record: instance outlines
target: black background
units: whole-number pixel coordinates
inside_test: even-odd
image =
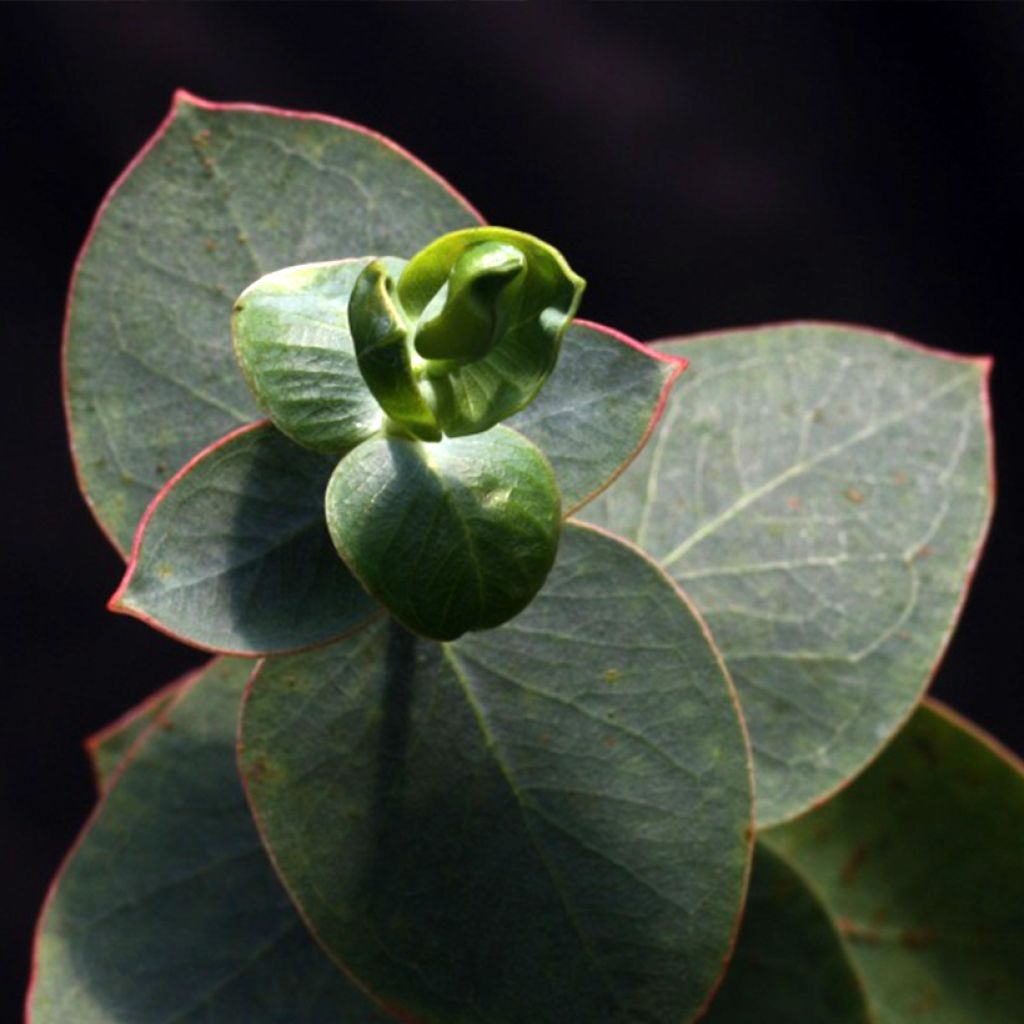
[[[91,780],[79,741],[200,657],[132,621],[103,611],[121,568],[75,492],[59,402],[58,352],[64,290],[75,254],[104,190],[162,119],[176,85],[215,100],[246,100],[330,113],[370,125],[403,144],[451,180],[493,222],[529,230],[558,245],[589,282],[583,314],[644,339],[804,316],[884,327],[934,346],[997,356],[994,398],[1000,492],[994,531],[956,638],[937,677],[935,691],[1019,751],[1024,745],[1018,675],[1024,647],[1019,598],[1022,538],[1021,407],[1021,234],[1024,206],[1024,8],[1017,5],[439,5],[46,5],[0,6],[3,211],[0,221],[0,306],[5,625],[0,684],[0,869],[5,891],[0,929],[0,1020],[16,1020],[27,968],[31,924],[48,881],[92,804]]]

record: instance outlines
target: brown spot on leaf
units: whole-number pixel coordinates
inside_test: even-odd
[[[248,783],[258,785],[263,783],[273,776],[273,772],[266,760],[263,756],[258,755],[247,768],[245,772],[245,778]]]
[[[914,558],[921,559],[927,558],[934,552],[930,545],[924,544],[915,553]]]
[[[900,486],[904,485],[906,482],[906,478],[904,474],[900,471],[893,472],[892,481],[895,485]]]
[[[840,872],[840,878],[841,882],[848,884],[852,882],[867,858],[869,852],[866,846],[863,845],[856,848],[843,866]]]
[[[619,681],[621,673],[616,668],[608,668],[604,673],[604,681],[610,685],[613,685]]]
[[[843,491],[843,496],[852,503],[858,505],[862,503],[865,497],[863,492],[851,486],[847,488]]]
[[[920,949],[932,944],[937,939],[937,933],[934,929],[922,927],[923,928],[909,928],[905,929],[900,932],[899,940],[903,946],[909,949]]]
[[[880,936],[877,928],[870,925],[865,926],[846,917],[838,917],[836,923],[840,934],[854,942],[861,942],[874,944],[880,941]]]
[[[217,247],[217,243],[213,239],[207,238],[204,242],[204,248],[207,253],[212,253],[216,251]]]
[[[800,498],[797,496],[791,496],[786,499],[786,504],[789,509],[796,512],[800,506]]]

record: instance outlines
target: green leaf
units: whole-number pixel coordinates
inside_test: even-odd
[[[669,393],[685,367],[686,361],[646,347],[617,332],[593,323],[578,321],[568,326],[557,368],[531,404],[506,422],[540,448],[555,470],[566,516],[579,509],[614,480],[643,447],[658,421]]]
[[[757,844],[748,896],[736,949],[723,984],[701,1024],[876,1024],[868,1009],[864,989],[833,921],[818,897],[794,869],[762,844]]]
[[[275,426],[298,444],[338,457],[382,428],[383,412],[367,387],[357,366],[348,320],[348,301],[356,279],[367,264],[366,258],[285,268],[260,278],[240,295],[232,314],[232,334],[236,353],[250,387]]]
[[[116,772],[135,743],[173,702],[180,691],[198,672],[188,674],[155,692],[114,721],[86,739],[85,746],[93,771],[97,790],[102,796],[112,783]]]
[[[118,548],[126,552],[139,517],[165,480],[193,455],[235,427],[256,418],[256,408],[231,352],[229,318],[235,297],[256,278],[283,267],[356,255],[412,254],[440,234],[479,222],[476,213],[442,181],[394,144],[362,128],[329,118],[239,105],[214,105],[179,92],[167,120],[111,191],[98,216],[74,272],[66,330],[66,386],[72,446],[83,491],[98,520]]]
[[[366,442],[342,459],[331,477],[326,496],[327,525],[336,549],[357,578],[400,622],[419,635],[450,641],[469,630],[494,628],[520,612],[533,599],[554,563],[561,523],[560,499],[553,471],[538,449],[517,432],[500,426],[481,434],[426,443],[403,438],[377,438]]]
[[[204,649],[249,656],[321,644],[363,625],[380,610],[334,552],[324,519],[323,496],[334,465],[330,459],[295,446],[268,424],[255,424],[237,431],[209,448],[179,473],[154,501],[139,528],[126,574],[111,602],[112,610],[131,614],[185,642]]]
[[[329,641],[363,623],[376,609],[341,564],[329,540],[324,521],[324,494],[334,461],[297,448],[265,424],[257,424],[215,444],[163,491],[138,531],[135,555],[112,605],[198,647],[249,655],[297,648]],[[575,324],[568,331],[559,368],[533,404],[509,422],[550,456],[567,515],[612,480],[645,441],[684,362],[649,353],[637,344],[596,325]]]
[[[563,335],[577,308],[585,285],[557,250],[533,236],[503,228],[483,227],[454,232],[436,240],[412,258],[397,281],[397,298],[407,317],[418,323],[414,346],[426,362],[426,380],[433,393],[433,406],[438,423],[448,436],[461,436],[486,430],[527,406],[555,368]],[[465,266],[483,246],[493,256],[493,245],[519,252],[524,262],[510,278],[508,259],[501,261],[501,272],[484,277],[485,295],[476,290],[471,296],[479,317],[466,317]],[[480,273],[480,266],[473,261],[470,285]],[[435,312],[434,303],[443,296],[445,305]],[[466,353],[474,346],[478,357],[470,359]]]
[[[1018,1024],[1024,1004],[1024,872],[1024,766],[936,703],[921,707],[893,743],[867,771],[823,806],[793,822],[764,833],[763,840],[807,876],[825,900],[864,979],[871,1009],[878,1024],[906,1024],[925,1020],[939,1024]]]
[[[758,824],[767,825],[792,817],[840,786],[870,760],[916,705],[950,636],[991,513],[990,442],[987,431],[986,362],[934,353],[886,335],[848,327],[807,324],[741,331],[674,342],[662,350],[690,358],[688,386],[670,402],[658,437],[586,516],[635,541],[661,563],[693,599],[718,643],[740,695],[754,750]]]
[[[668,579],[637,551],[598,531],[568,523],[554,569],[541,593],[522,615],[503,627],[442,645],[416,638],[393,623],[379,623],[336,645],[263,662],[242,711],[240,766],[257,822],[279,873],[321,943],[360,983],[421,1024],[681,1023],[697,1012],[717,978],[735,930],[750,857],[750,780],[745,741],[730,683],[703,629]]]
[[[36,942],[35,971],[26,1013],[29,1024],[228,1024],[368,1024],[389,1019],[370,1005],[315,946],[268,864],[241,793],[235,766],[234,741],[238,704],[251,664],[220,659],[182,688],[158,724],[137,744],[76,845],[48,897]]]
[[[409,338],[413,328],[395,297],[395,282],[384,260],[374,260],[363,271],[354,284],[349,304],[349,318],[353,335],[353,344],[361,374],[373,395],[390,418],[415,436],[428,441],[439,441],[442,434],[431,405],[421,390]]]

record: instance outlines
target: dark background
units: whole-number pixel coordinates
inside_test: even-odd
[[[643,339],[806,316],[881,326],[938,347],[997,356],[993,391],[1001,494],[991,542],[935,691],[1017,750],[1024,750],[1024,722],[1017,678],[1024,650],[1018,593],[1022,551],[1021,392],[1021,229],[1024,224],[1024,7],[1016,5],[668,5],[522,6],[225,4],[51,5],[0,6],[0,98],[2,401],[5,630],[0,698],[0,870],[5,883],[0,928],[0,1020],[16,1020],[27,968],[31,925],[49,879],[93,802],[91,779],[79,741],[200,657],[136,622],[103,611],[122,568],[77,496],[65,447],[57,378],[63,295],[72,262],[101,195],[163,117],[176,85],[216,100],[247,100],[330,113],[370,125],[399,141],[451,180],[491,221],[531,231],[557,244],[589,282],[583,313]]]

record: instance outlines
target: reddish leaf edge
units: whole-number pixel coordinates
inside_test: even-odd
[[[326,639],[297,647],[255,651],[249,650],[242,651],[203,644],[170,629],[148,614],[125,601],[125,595],[137,568],[149,522],[164,499],[182,479],[209,455],[238,437],[260,429],[274,429],[270,420],[264,419],[235,428],[193,456],[164,483],[151,500],[136,527],[124,575],[107,605],[109,611],[135,618],[172,639],[210,654],[249,658],[259,658],[276,655],[297,653],[327,645],[352,635],[379,619],[386,612],[382,609],[353,627]],[[670,393],[689,363],[685,358],[662,353],[611,327],[578,318],[574,323],[604,335],[654,361],[664,363],[669,367],[645,430],[634,449],[596,489],[562,513],[563,522],[613,484],[648,442],[662,415]],[[350,257],[339,260],[314,262],[308,266],[327,266],[351,262],[363,257]]]
[[[165,727],[169,716],[200,678],[219,659],[214,659],[204,666],[173,681],[150,697],[149,702],[177,686],[177,692],[167,706],[159,712],[134,740],[110,775],[106,788],[99,793],[97,801],[71,846],[64,855],[48,887],[36,921],[33,934],[30,970],[23,1006],[23,1024],[32,1024],[32,1001],[39,976],[41,939],[43,923],[69,866],[104,809],[109,796],[127,769],[154,731]],[[93,735],[98,736],[112,729],[117,723]],[[129,710],[125,718],[133,714]]]
[[[745,861],[739,896],[731,930],[718,974],[713,979],[703,1002],[682,1024],[695,1024],[705,1016],[725,978],[736,948],[748,895],[756,833],[754,822],[754,777],[752,749],[748,730],[734,683],[722,656],[702,615],[676,581],[654,560],[634,543],[604,528],[583,521],[569,520],[570,525],[617,541],[638,556],[666,581],[697,623],[713,654],[725,682],[727,694],[739,725],[743,744],[749,799],[748,823],[743,831]],[[264,823],[258,811],[249,787],[250,780],[243,767],[245,751],[242,730],[245,709],[264,663],[261,659],[250,675],[244,688],[239,715],[236,743],[236,762],[243,792],[265,853],[274,871],[308,932],[327,957],[363,994],[402,1024],[437,1024],[437,1022],[411,1016],[405,1011],[384,1002],[336,956],[323,941],[282,872],[267,837]]]
[[[845,789],[878,759],[907,724],[919,705],[928,701],[927,696],[949,648],[958,625],[986,545],[994,514],[997,494],[994,435],[990,383],[995,361],[988,355],[968,355],[931,347],[892,332],[840,321],[793,320],[661,338],[651,341],[652,345],[682,344],[757,333],[768,330],[800,328],[815,329],[837,329],[858,331],[895,346],[974,368],[979,371],[979,394],[985,433],[987,488],[988,497],[985,517],[974,543],[956,603],[929,671],[925,674],[915,699],[906,712],[895,724],[886,741],[855,771],[800,810],[763,826],[767,829],[786,824],[822,806]]]
[[[919,707],[923,707],[961,731],[986,749],[992,755],[1006,764],[1024,779],[1024,760],[993,736],[961,713],[933,696],[927,695],[919,702]],[[807,877],[788,857],[780,853],[770,842],[765,845],[775,855],[781,858],[792,871],[801,879],[823,909],[832,928],[838,937],[840,946],[865,996],[868,1019],[874,1024],[879,1021],[860,968],[851,955],[850,942],[840,928],[838,919],[814,882]],[[811,814],[815,808],[809,808],[804,814]]]
[[[1003,761],[1024,778],[1024,759],[1001,741],[962,713],[944,702],[932,696],[927,696],[921,704],[947,722],[960,729],[983,746],[992,754]]]
[[[869,1024],[881,1024],[870,1002],[867,984],[859,964],[855,961],[848,942],[839,928],[838,921],[825,898],[816,885],[805,873],[771,845],[755,841],[755,857],[758,844],[762,851],[783,862],[785,866],[799,881],[810,895],[827,924],[829,930],[836,940],[837,947],[856,984],[856,988],[860,996],[864,1020]],[[706,1015],[713,1009],[713,998],[703,1009],[701,1016],[688,1024],[694,1024],[705,1019]]]
[[[136,571],[149,522],[163,501],[181,480],[190,473],[208,456],[239,437],[260,430],[275,429],[270,421],[266,419],[243,425],[231,431],[196,454],[169,478],[151,500],[137,526],[124,575],[106,607],[109,611],[135,618],[168,637],[191,647],[211,654],[253,659],[285,654],[292,654],[321,647],[353,635],[380,619],[386,612],[382,607],[354,626],[323,640],[291,648],[282,648],[271,651],[238,650],[212,647],[177,633],[142,610],[124,602],[125,594]]]
[[[98,750],[106,740],[132,725],[139,719],[152,712],[163,702],[170,704],[178,690],[186,687],[197,676],[206,672],[214,662],[207,663],[189,671],[154,691],[110,722],[85,738],[81,743],[88,760],[98,798],[102,797],[109,784],[109,779],[113,777],[113,772],[108,773],[108,782],[104,783],[98,760]]]
[[[409,162],[439,185],[481,224],[487,223],[477,209],[441,175],[403,147],[386,136],[357,123],[328,115],[250,103],[209,101],[180,88],[173,93],[170,107],[157,127],[108,188],[95,212],[73,263],[66,294],[61,336],[60,368],[62,405],[72,468],[76,484],[95,523],[106,540],[123,559],[129,556],[99,516],[95,503],[87,490],[79,461],[72,428],[68,367],[68,357],[72,300],[83,260],[91,245],[95,234],[110,204],[125,183],[165,135],[183,105],[214,111],[230,112],[235,111],[255,113],[295,120],[317,121],[365,136],[377,142]]]
[[[648,346],[618,330],[596,322],[578,318],[573,321],[576,325],[604,335],[649,358],[667,364],[669,368],[648,422],[643,433],[636,446],[603,483],[572,506],[563,512],[563,519],[569,518],[611,486],[628,467],[647,444],[662,416],[669,396],[679,378],[688,366],[688,361],[685,357],[670,355]]]

